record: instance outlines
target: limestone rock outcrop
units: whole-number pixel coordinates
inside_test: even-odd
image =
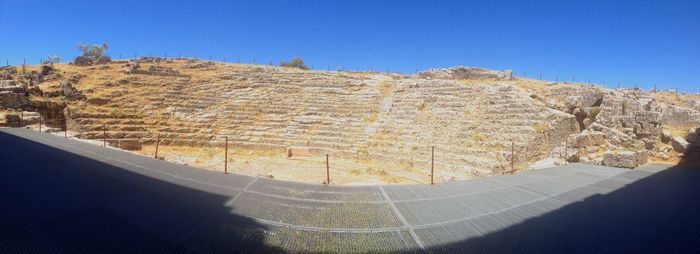
[[[504,71],[495,71],[476,67],[454,66],[456,67],[433,69],[429,69],[425,71],[418,72],[417,75],[419,78],[430,79],[486,79],[505,80],[509,80],[513,79],[512,71],[508,70]]]
[[[671,138],[671,142],[673,149],[680,153],[685,153],[688,147],[689,144],[690,143],[683,138],[678,136]]]
[[[603,155],[602,165],[614,167],[627,168],[633,169],[647,162],[647,153],[643,151],[639,152],[627,151],[620,152],[608,152]]]
[[[73,64],[77,66],[84,66],[97,65],[106,64],[110,62],[111,62],[111,58],[107,56],[78,56],[74,59]]]
[[[221,146],[224,136],[229,137],[229,145],[291,153],[293,155],[323,156],[327,153],[334,157],[401,163],[415,168],[429,168],[431,146],[436,146],[436,167],[449,172],[468,172],[476,176],[506,172],[513,159],[516,169],[549,157],[562,163],[563,161],[635,167],[646,160],[646,155],[670,159],[678,156],[671,144],[671,133],[677,133],[679,126],[700,121],[692,99],[687,96],[658,96],[638,89],[608,89],[590,85],[514,79],[510,73],[470,67],[431,69],[414,75],[374,73],[371,72],[301,70],[260,65],[216,63],[191,59],[140,58],[139,60],[114,62],[88,68],[70,66],[72,73],[60,69],[36,72],[37,78],[23,79],[21,74],[11,75],[10,80],[0,81],[0,91],[21,94],[35,99],[22,101],[7,99],[13,106],[40,112],[51,123],[62,124],[69,120],[77,138],[100,139],[106,123],[109,142],[124,149],[139,149],[140,144],[154,144],[156,135],[160,135],[162,145]],[[47,78],[60,71],[62,78]],[[13,70],[0,68],[0,76]]]

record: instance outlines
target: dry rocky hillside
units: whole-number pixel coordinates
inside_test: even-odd
[[[236,64],[186,59],[146,58],[77,65],[10,66],[0,67],[0,106],[4,125],[13,126],[38,124],[38,111],[46,125],[42,130],[60,132],[67,127],[71,136],[88,140],[101,140],[106,126],[107,142],[112,146],[152,155],[157,136],[165,159],[218,170],[222,167],[221,147],[227,136],[233,155],[228,159],[233,167],[243,173],[298,181],[319,182],[326,177],[317,177],[312,171],[324,176],[325,154],[329,154],[337,183],[425,182],[430,169],[431,147],[435,146],[436,181],[447,181],[510,172],[512,150],[515,170],[522,170],[545,163],[580,162],[632,168],[649,160],[676,163],[682,154],[700,145],[696,129],[700,126],[700,95],[664,91],[644,91],[637,89],[608,89],[592,85],[548,82],[513,77],[511,73],[467,67],[428,70],[411,75],[384,73],[306,70],[262,65]]]

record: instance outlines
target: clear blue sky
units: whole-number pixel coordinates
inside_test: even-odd
[[[318,69],[332,68],[389,70],[410,73],[417,69],[462,65],[514,70],[515,74],[536,77],[541,73],[545,79],[554,80],[556,75],[562,80],[605,81],[607,86],[616,86],[619,80],[625,86],[648,87],[656,83],[662,88],[677,88],[700,93],[700,1],[383,1],[252,1],[82,1],[0,0],[0,61],[18,65],[25,58],[33,64],[50,54],[68,59],[79,53],[76,42],[100,43],[107,42],[110,46],[108,53],[114,57],[140,55],[179,55],[234,60],[278,63],[283,59],[299,56]]]

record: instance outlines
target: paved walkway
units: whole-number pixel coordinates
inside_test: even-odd
[[[330,186],[297,183],[201,170],[55,136],[22,129],[0,129],[0,225],[0,250],[21,253],[187,252],[218,253],[245,252],[490,252],[696,252],[700,249],[700,171],[651,164],[634,170],[575,164],[508,175],[434,185]]]

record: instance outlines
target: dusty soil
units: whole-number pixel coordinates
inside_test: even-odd
[[[229,147],[228,164],[228,172],[233,173],[272,178],[282,180],[312,183],[324,183],[326,179],[326,162],[324,156],[296,157],[288,157],[283,153],[271,151],[256,150],[234,147]],[[401,164],[338,158],[329,157],[329,166],[331,183],[359,185],[370,184],[389,184],[430,183],[430,169],[416,168]],[[220,172],[224,172],[224,148],[210,147],[159,146],[158,155],[163,157],[168,161]],[[438,170],[435,174],[435,182],[444,182],[452,180],[463,180],[475,177],[465,172],[442,172]],[[155,146],[144,146],[142,150],[137,153],[152,157],[155,153]]]

